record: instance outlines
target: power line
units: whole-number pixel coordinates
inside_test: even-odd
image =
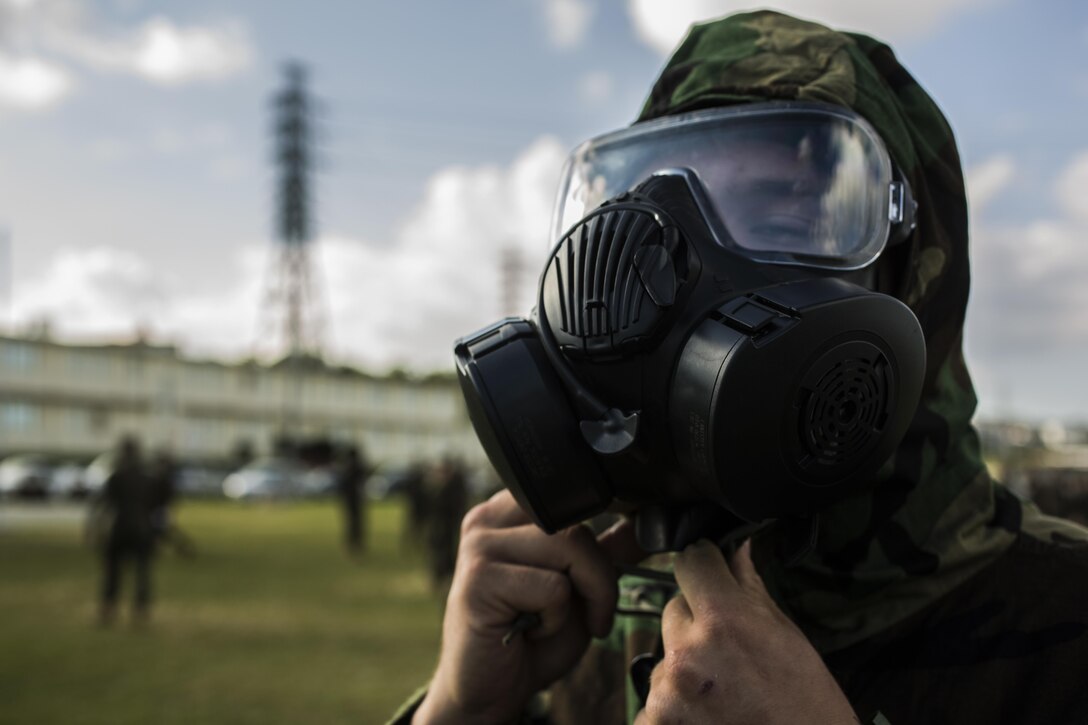
[[[261,310],[264,321],[256,346],[262,347],[280,337],[279,349],[288,374],[289,394],[285,395],[281,424],[282,432],[289,435],[297,434],[302,428],[302,412],[301,379],[306,362],[322,360],[324,331],[323,298],[312,269],[311,248],[315,235],[312,176],[315,163],[314,145],[315,131],[313,118],[316,102],[307,89],[307,70],[300,62],[290,62],[284,68],[284,85],[273,97],[273,133],[275,170],[275,227],[277,238]]]

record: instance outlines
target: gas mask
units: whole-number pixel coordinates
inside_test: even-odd
[[[878,471],[899,444],[917,407],[925,368],[925,343],[918,320],[901,301],[872,289],[874,264],[886,247],[907,238],[913,226],[914,202],[876,132],[850,110],[819,104],[769,103],[697,112],[645,123],[589,141],[574,151],[564,171],[553,226],[553,247],[540,277],[536,307],[528,319],[509,318],[455,342],[455,358],[471,421],[492,464],[524,510],[546,531],[553,532],[616,506],[638,511],[640,541],[650,550],[678,549],[697,538],[815,512],[874,483]]]

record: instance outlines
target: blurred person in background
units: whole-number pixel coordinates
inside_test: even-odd
[[[115,619],[124,568],[131,562],[134,571],[135,579],[133,617],[136,622],[145,622],[149,618],[152,595],[152,568],[155,540],[154,514],[157,502],[157,492],[142,460],[139,443],[135,437],[125,436],[119,443],[113,472],[109,476],[95,505],[95,515],[99,529],[104,535],[101,542],[103,564],[99,618],[100,624],[110,626]]]
[[[461,522],[468,507],[468,497],[467,480],[463,466],[454,456],[446,455],[430,471],[426,480],[427,497],[429,504],[427,523],[427,541],[431,568],[432,584],[436,592],[445,592],[455,567]]]
[[[356,445],[349,445],[344,450],[341,463],[337,472],[337,491],[343,507],[345,544],[349,553],[354,556],[362,554],[366,548],[366,513],[365,486],[368,470],[365,456]]]
[[[425,484],[427,476],[427,465],[422,461],[417,460],[410,465],[404,483],[404,492],[407,504],[406,519],[401,534],[401,542],[402,550],[415,547],[421,547],[424,541],[429,513],[429,504],[428,491]]]
[[[172,509],[177,497],[178,466],[173,456],[168,450],[162,449],[157,452],[150,468],[150,475],[153,494],[152,507],[152,523],[154,539],[170,545],[179,554],[186,557],[195,556],[195,546],[189,536],[178,526]]]

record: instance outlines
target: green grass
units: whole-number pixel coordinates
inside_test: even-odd
[[[25,723],[381,723],[429,675],[437,649],[442,605],[431,592],[421,552],[400,551],[402,511],[396,502],[370,506],[370,550],[355,562],[341,551],[339,513],[331,502],[247,506],[224,502],[187,502],[177,508],[178,522],[200,549],[193,560],[166,551],[157,558],[153,615],[148,627],[133,627],[123,615],[111,630],[96,626],[99,559],[81,542],[81,528],[75,523],[12,527],[0,530],[0,722],[13,725]]]

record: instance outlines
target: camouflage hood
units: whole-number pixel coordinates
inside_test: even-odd
[[[839,32],[773,12],[753,12],[694,26],[661,73],[638,120],[710,107],[767,100],[820,101],[848,107],[865,117],[880,133],[893,160],[906,174],[920,208],[916,230],[909,242],[891,250],[880,261],[880,289],[906,302],[921,321],[927,345],[927,366],[921,402],[904,441],[882,471],[872,492],[841,503],[822,513],[817,548],[797,566],[786,569],[772,553],[773,531],[757,542],[761,567],[773,593],[823,652],[855,643],[919,610],[989,563],[1013,541],[1015,526],[997,524],[995,499],[1003,494],[986,473],[971,420],[977,402],[960,347],[969,285],[967,209],[963,175],[953,134],[940,109],[897,60],[889,47],[865,35]]]

